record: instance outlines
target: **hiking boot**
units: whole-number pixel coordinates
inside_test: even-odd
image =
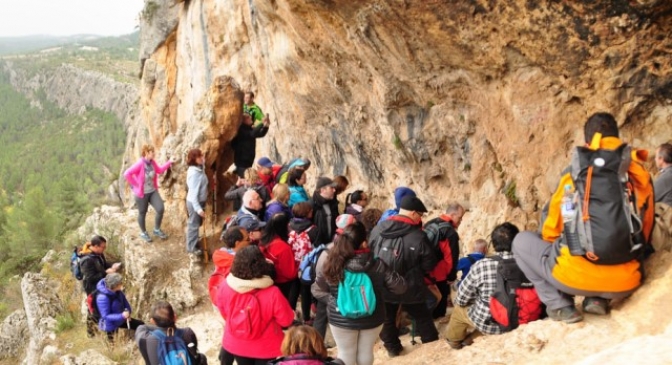
[[[152,239],[146,231],[144,232],[143,232],[138,236],[143,240],[147,242],[147,243],[152,242]]]
[[[401,348],[386,348],[387,352],[389,357],[392,358],[399,356],[403,350],[403,347],[399,347]]]
[[[153,234],[158,237],[165,240],[166,239],[168,238],[168,235],[164,233],[161,229],[154,229]]]
[[[549,317],[550,318],[555,321],[562,321],[569,324],[579,322],[583,320],[582,314],[578,311],[574,305],[569,306],[558,309],[552,310],[549,307],[546,311]]]
[[[595,297],[586,297],[583,302],[583,312],[588,313],[599,315],[606,315],[608,312],[608,300],[603,298]]]

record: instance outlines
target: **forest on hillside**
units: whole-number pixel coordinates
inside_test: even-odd
[[[0,168],[0,295],[6,288],[12,277],[37,268],[41,259],[50,248],[62,249],[68,232],[79,226],[86,215],[90,214],[91,209],[104,201],[107,189],[118,177],[125,144],[125,132],[122,123],[113,114],[96,109],[88,109],[79,114],[69,114],[48,100],[44,92],[37,91],[31,100],[13,89],[4,73],[0,73]],[[0,305],[0,316],[6,314],[8,304],[4,301]]]

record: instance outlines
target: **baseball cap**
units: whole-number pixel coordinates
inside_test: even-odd
[[[413,211],[423,213],[429,212],[421,200],[415,196],[405,196],[401,201],[400,208],[409,211]]]
[[[262,157],[257,160],[257,164],[260,166],[267,168],[272,168],[273,166],[273,162],[267,157]]]
[[[316,188],[316,190],[318,190],[324,187],[329,186],[336,187],[336,185],[333,181],[333,180],[327,177],[319,177],[317,181]]]
[[[266,223],[255,219],[245,219],[240,225],[241,227],[246,229],[249,232],[262,230],[266,225]]]

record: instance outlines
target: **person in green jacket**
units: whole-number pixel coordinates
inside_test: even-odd
[[[243,109],[244,113],[248,113],[252,118],[254,125],[255,126],[259,124],[263,123],[264,119],[268,119],[268,116],[265,116],[263,112],[259,106],[254,103],[254,99],[255,95],[252,91],[249,91],[244,94],[244,102]]]

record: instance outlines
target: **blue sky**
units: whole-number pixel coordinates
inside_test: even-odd
[[[101,35],[119,35],[133,32],[137,23],[138,14],[144,6],[144,0],[3,0],[0,9],[0,37],[6,37],[41,34],[52,35],[94,34]]]

